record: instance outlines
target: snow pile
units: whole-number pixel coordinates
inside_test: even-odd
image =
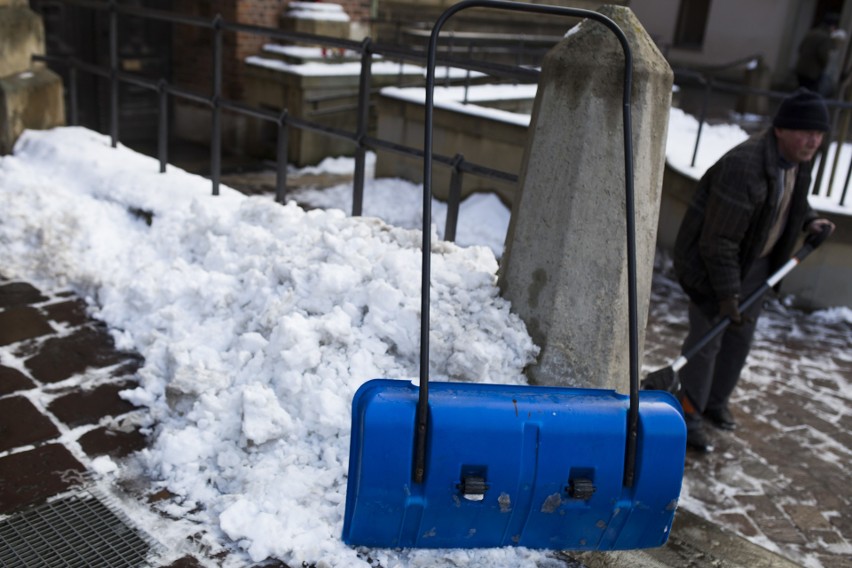
[[[0,252],[4,274],[51,286],[68,286],[90,300],[95,315],[109,325],[120,348],[135,349],[145,357],[140,388],[124,393],[131,402],[150,407],[152,445],[139,456],[147,472],[178,497],[163,506],[169,515],[192,519],[237,541],[255,562],[273,556],[288,562],[324,561],[331,565],[367,565],[340,541],[348,455],[351,396],[364,381],[378,377],[405,379],[418,376],[421,237],[419,231],[397,228],[372,218],[347,218],[341,211],[308,211],[242,195],[223,186],[219,197],[210,197],[209,181],[173,168],[159,175],[157,162],[122,147],[110,149],[108,138],[77,127],[23,134],[13,155],[0,159],[0,181],[4,204],[0,217]],[[496,261],[490,249],[437,243],[433,249],[431,371],[434,379],[523,383],[522,370],[537,352],[522,324],[495,288]],[[477,551],[462,553],[469,565],[519,565],[540,554],[527,551]],[[387,553],[385,566],[402,553],[433,567],[461,553],[436,551]]]
[[[475,193],[460,203],[455,242],[461,246],[487,245],[497,258],[501,258],[511,215],[511,211],[500,200],[496,194]],[[422,228],[422,185],[395,178],[374,179],[365,193],[363,208],[364,215],[380,218],[391,225],[412,229]],[[352,183],[345,183],[324,189],[303,189],[292,192],[291,197],[297,201],[311,207],[330,209],[351,210]],[[447,219],[448,208],[446,202],[432,201],[432,218],[439,238],[443,238]],[[337,162],[330,162],[329,167],[337,167]]]

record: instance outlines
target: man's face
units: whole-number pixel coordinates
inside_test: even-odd
[[[796,163],[806,162],[811,160],[822,143],[824,132],[816,130],[796,130],[776,128],[775,133],[778,141],[779,153],[787,160]]]

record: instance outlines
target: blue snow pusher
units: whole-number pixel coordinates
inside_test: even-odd
[[[467,548],[515,546],[569,550],[619,550],[662,546],[668,538],[677,506],[684,468],[686,429],[679,401],[667,391],[639,391],[638,340],[632,146],[630,107],[632,60],[625,35],[612,20],[595,11],[497,0],[467,0],[446,9],[433,28],[428,49],[425,118],[420,374],[419,384],[401,380],[375,379],[364,384],[354,396],[346,505],[342,539],[348,544],[375,547]],[[618,37],[625,54],[623,122],[624,128],[630,371],[630,395],[623,395],[610,390],[429,381],[429,316],[430,288],[432,123],[436,46],[441,27],[451,15],[472,6],[587,18],[603,24]]]
[[[623,480],[629,398],[613,391],[548,387],[436,382],[430,384],[430,415],[426,458],[427,468],[423,483],[412,482],[413,447],[418,388],[407,381],[377,379],[365,383],[355,396],[349,478],[343,539],[349,543],[378,547],[464,548],[513,546],[579,550],[612,550],[662,546],[667,540],[679,497],[685,457],[685,429],[678,401],[668,392],[642,391],[640,398],[636,475],[633,487],[626,487]]]

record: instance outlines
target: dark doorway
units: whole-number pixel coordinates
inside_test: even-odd
[[[818,25],[822,22],[826,15],[833,14],[838,17],[841,15],[844,3],[844,0],[818,0],[813,17],[812,26]]]
[[[698,50],[702,48],[706,29],[710,6],[710,0],[682,0],[678,13],[673,43],[675,47],[686,49],[693,49]]]
[[[108,12],[65,3],[57,0],[30,0],[31,8],[43,17],[48,56],[72,57],[89,64],[108,68],[110,62],[109,23]],[[118,18],[118,58],[120,70],[155,80],[162,78],[170,80],[171,30],[169,24],[120,14]],[[157,130],[158,96],[155,92],[136,85],[120,81],[119,94],[119,137],[122,142],[130,144],[156,140]],[[78,71],[76,75],[77,89],[76,98],[77,124],[104,133],[109,132],[110,102],[110,80],[85,71]],[[70,120],[73,102],[70,91],[70,74],[67,64],[51,63],[49,67],[62,76],[66,94],[66,113]],[[124,5],[168,10],[171,3],[167,0],[137,0]]]

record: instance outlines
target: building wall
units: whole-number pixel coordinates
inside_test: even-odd
[[[235,21],[245,24],[267,27],[278,27],[279,17],[289,4],[289,0],[237,0],[236,5]],[[246,34],[242,33],[237,35],[234,55],[241,65],[247,56],[256,55],[261,49],[263,44],[269,42],[268,38],[253,34]]]
[[[177,86],[203,94],[212,94],[213,64],[213,30],[195,26],[175,24],[172,29],[173,47],[172,80]],[[175,0],[174,11],[181,14],[211,20],[219,13],[224,20],[236,21],[236,3],[223,0],[209,0],[205,1],[187,0]],[[224,95],[230,98],[234,96],[236,89],[235,78],[236,74],[235,41],[233,34],[226,34],[223,41],[223,77]]]
[[[795,62],[796,46],[809,27],[816,4],[816,0],[713,0],[710,5],[703,46],[698,50],[682,49],[672,46],[678,12],[682,0],[631,0],[630,6],[640,21],[673,65],[699,68],[723,65],[753,55],[760,56],[772,75],[772,82],[776,84],[782,83],[789,79],[790,70]]]
[[[173,29],[173,54],[172,81],[178,86],[203,95],[213,95],[213,30],[185,25],[175,25]],[[291,0],[175,0],[172,11],[212,21],[219,14],[224,21],[271,28],[280,28],[281,17],[287,10]],[[246,100],[246,57],[259,54],[264,44],[279,41],[273,38],[247,33],[225,32],[223,36],[223,54],[222,97],[239,102]],[[208,106],[177,99],[174,104],[174,133],[180,138],[206,144],[210,136],[210,112]],[[224,144],[233,150],[246,147],[248,132],[248,118],[225,111],[223,116]],[[361,19],[369,23],[371,0],[338,0],[354,23]]]

